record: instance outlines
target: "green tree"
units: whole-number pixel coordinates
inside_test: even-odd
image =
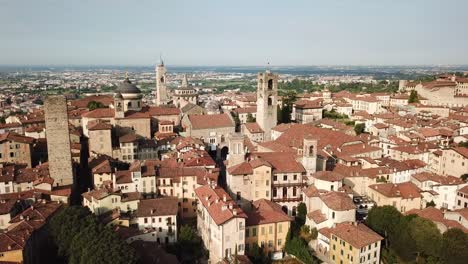
[[[383,236],[384,238],[388,238],[389,235],[393,235],[395,232],[402,216],[402,215],[395,207],[391,206],[378,206],[373,208],[368,212],[368,216],[366,220],[366,225],[368,226],[376,232]]]
[[[281,108],[278,104],[277,114],[278,114],[277,118],[279,123],[290,123],[291,121],[291,116],[293,108],[293,105],[297,99],[297,95],[295,91],[287,91],[282,97],[282,104]]]
[[[248,113],[247,115],[246,122],[249,123],[256,122],[256,120],[251,113]]]
[[[400,258],[405,262],[414,261],[418,253],[418,249],[415,241],[410,233],[410,224],[411,220],[417,217],[416,215],[407,215],[401,217],[396,226],[394,231],[389,235],[389,239],[391,247]]]
[[[253,243],[252,247],[249,251],[248,254],[253,263],[263,264],[267,264],[271,263],[271,261],[269,257],[265,254],[265,251],[263,247],[259,247],[257,243]]]
[[[426,257],[427,256],[431,256],[436,258],[440,256],[441,240],[442,237],[437,227],[432,221],[419,217],[415,217],[410,221],[408,230],[411,236],[415,243],[418,252],[418,256]]]
[[[426,203],[426,207],[435,207],[436,205],[434,201],[433,200],[431,201]]]
[[[138,260],[135,250],[119,238],[114,231],[109,228],[103,226],[89,210],[80,206],[73,206],[63,209],[52,217],[48,226],[51,235],[55,244],[58,248],[58,252],[59,256],[66,258],[69,263],[110,263],[123,263],[136,263]]]
[[[305,263],[313,263],[317,262],[313,259],[311,252],[309,250],[308,246],[304,240],[299,237],[296,236],[290,240],[288,240],[285,246],[285,250],[287,253],[292,255],[296,257]]]
[[[412,90],[409,97],[408,102],[409,103],[419,103],[418,95],[416,90]]]
[[[231,112],[231,115],[235,123],[236,129],[236,131],[239,131],[240,123],[241,123],[239,118],[237,114],[233,112]]]
[[[453,228],[448,230],[442,235],[441,256],[441,260],[449,264],[461,264],[468,263],[468,235],[461,230],[457,228]]]
[[[306,221],[307,209],[306,204],[301,202],[297,207],[297,213],[296,220],[298,221],[298,225],[300,226],[304,225]]]
[[[193,228],[187,225],[184,225],[179,228],[178,236],[178,240],[175,244],[167,246],[167,251],[171,253],[176,255],[181,263],[195,263],[206,254],[206,250],[205,250],[201,239]]]
[[[357,135],[359,135],[363,133],[364,133],[365,129],[365,124],[363,123],[359,123],[354,126],[354,130]]]
[[[90,111],[100,108],[105,108],[105,106],[100,102],[94,101],[90,101],[87,105],[87,107]]]
[[[460,142],[458,145],[459,147],[463,147],[468,148],[468,141],[463,141],[464,142]]]
[[[468,179],[468,173],[466,173],[462,175],[461,176],[460,178],[465,181]]]
[[[313,227],[315,228],[312,228],[310,231],[312,241],[313,240],[317,239],[318,235],[318,231],[317,228]]]

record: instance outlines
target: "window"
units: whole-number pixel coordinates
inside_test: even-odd
[[[297,175],[295,173],[293,179],[296,180],[297,180]]]
[[[335,212],[332,212],[332,219],[335,219]]]
[[[268,81],[268,90],[272,90],[273,88],[273,80],[271,79],[269,80]]]
[[[254,236],[258,235],[255,233],[257,233],[257,229],[254,227],[252,230],[252,236],[256,237]]]
[[[283,175],[283,180],[286,181],[287,181],[287,175]]]
[[[273,177],[273,181],[277,181],[277,176],[275,174]]]
[[[245,232],[246,237],[249,237],[250,233],[250,229],[247,228]],[[247,246],[246,247],[247,249]]]
[[[268,242],[268,247],[273,247],[273,242],[274,241],[270,240]]]
[[[278,233],[282,233],[282,226],[280,223],[278,226]]]
[[[265,235],[265,227],[261,227],[261,234],[264,235]]]
[[[148,223],[148,220],[145,216],[144,221],[145,224]]]
[[[272,234],[273,232],[273,227],[271,226],[269,226],[269,234]]]

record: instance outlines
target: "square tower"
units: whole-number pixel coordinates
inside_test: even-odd
[[[268,71],[264,72],[258,73],[257,80],[258,84],[257,89],[257,114],[256,118],[257,122],[264,132],[265,132],[264,137],[265,141],[271,140],[271,129],[277,125],[277,107],[278,85],[278,75]]]
[[[59,186],[72,185],[74,176],[72,164],[70,141],[69,128],[67,109],[67,104],[65,96],[61,95],[53,95],[46,98],[44,103],[45,113],[46,136],[47,140],[48,156],[49,170],[50,176],[55,180],[54,185]]]
[[[163,61],[161,60],[160,64],[156,66],[156,102],[157,106],[167,104],[168,99],[166,83],[166,72],[167,72]]]

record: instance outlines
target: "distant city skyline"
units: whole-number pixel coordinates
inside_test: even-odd
[[[435,0],[394,1],[386,0],[341,1],[337,0],[319,1],[152,1],[72,1],[47,0],[41,1],[21,0],[15,1],[0,0],[0,36],[0,65],[153,65],[158,62],[160,53],[169,66],[266,66],[268,61],[273,66],[346,65],[468,65],[468,35],[466,31],[468,2],[452,0],[447,1]]]

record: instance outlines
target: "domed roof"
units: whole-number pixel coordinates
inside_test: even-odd
[[[134,84],[126,77],[124,81],[119,85],[116,91],[117,92],[123,94],[137,94],[141,93],[141,90]]]

